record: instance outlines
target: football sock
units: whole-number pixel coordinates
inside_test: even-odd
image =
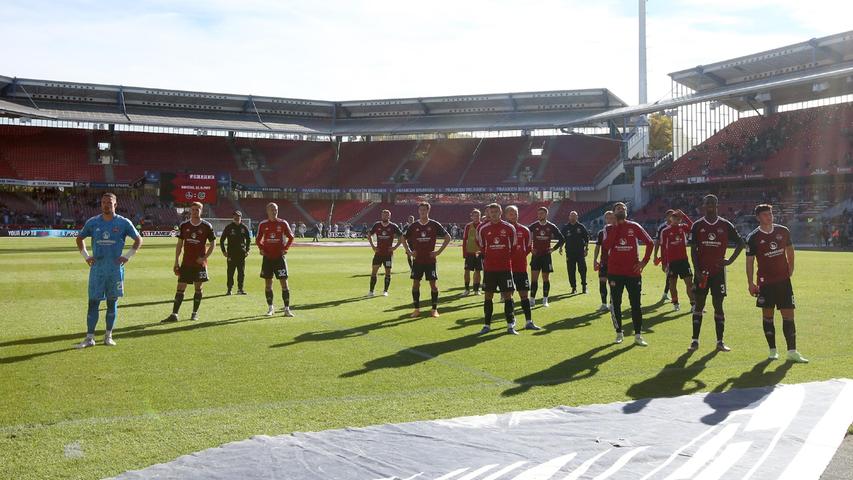
[[[288,308],[290,305],[290,294],[289,289],[283,289],[281,293],[282,295],[282,299],[284,303],[285,308]]]
[[[504,301],[504,312],[505,318],[508,324],[514,323],[514,303],[513,299],[509,299]]]
[[[432,290],[431,293],[431,306],[433,310],[437,309],[439,293],[438,290]]]
[[[762,320],[763,329],[766,340],[769,348],[774,349],[776,348],[776,344],[775,337],[776,332],[773,317],[764,317]]]
[[[98,321],[99,310],[100,300],[89,300],[88,304],[87,319],[87,334],[94,335],[96,326]]]
[[[485,324],[490,326],[491,322],[493,313],[493,304],[492,300],[485,300],[483,305],[485,318]]]
[[[391,275],[387,273],[384,279],[384,291],[387,292],[390,286],[391,280]]]
[[[268,306],[272,306],[274,297],[273,292],[272,290],[265,290],[265,296]]]
[[[195,292],[195,293],[193,297],[193,313],[199,312],[198,311],[199,307],[203,297],[203,293],[199,291],[200,292]]]
[[[543,297],[548,297],[550,292],[550,281],[544,281],[543,284]]]
[[[374,291],[377,281],[377,276],[375,275],[371,275],[370,280],[370,286],[369,291],[372,292]]]
[[[536,293],[538,292],[538,282],[534,281],[536,282],[531,282],[531,285],[530,296],[534,298],[536,297]]]
[[[523,298],[525,299],[521,299],[521,305],[526,321],[528,322],[532,321],[532,316],[530,303],[530,299],[528,298]]]
[[[117,315],[117,298],[112,299],[108,298],[106,301],[106,328],[108,332],[111,332],[113,329]]]
[[[793,318],[783,318],[782,327],[788,350],[796,350],[796,331],[795,322]]]
[[[177,315],[180,309],[182,303],[184,299],[184,293],[182,292],[176,292],[173,305],[173,309],[172,314]]]
[[[714,317],[716,332],[717,341],[722,343],[725,329],[725,316],[722,314],[715,314]]]
[[[417,289],[412,289],[412,294],[413,304],[415,309],[419,309],[420,303],[420,291]]]

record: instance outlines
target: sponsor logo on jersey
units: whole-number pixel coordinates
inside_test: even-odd
[[[774,241],[772,241],[769,246],[772,250],[776,250],[778,248],[778,244]]]
[[[715,241],[717,237],[716,236],[713,232],[708,234],[708,239],[711,241]]]

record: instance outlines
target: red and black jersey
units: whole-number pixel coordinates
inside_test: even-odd
[[[513,251],[516,244],[516,235],[515,228],[508,222],[501,220],[502,221],[484,223],[478,230],[478,242],[484,254],[484,271],[495,272],[510,272],[512,268]]]
[[[554,223],[547,221],[543,224],[538,221],[527,227],[533,240],[532,252],[534,256],[538,256],[550,254],[552,250],[559,249],[565,243],[565,238],[558,228]],[[554,239],[558,241],[552,248],[551,244]]]
[[[714,222],[710,222],[704,217],[695,222],[691,229],[690,242],[698,249],[693,268],[698,272],[706,271],[710,275],[716,275],[722,271],[722,266],[726,251],[730,242],[740,244],[742,240],[733,225],[728,221],[719,216]]]
[[[686,248],[689,234],[693,223],[688,217],[684,217],[686,222],[675,225],[668,225],[660,230],[658,238],[662,252],[662,256],[666,259],[666,264],[680,260],[687,260],[687,248]]]
[[[179,237],[183,242],[183,256],[181,265],[188,266],[198,266],[197,259],[204,257],[206,252],[206,245],[208,241],[214,241],[216,237],[211,224],[206,221],[202,220],[197,224],[193,224],[191,220],[187,220],[180,225],[179,230]]]
[[[263,256],[272,259],[279,258],[286,254],[293,241],[294,237],[287,221],[277,218],[273,220],[266,219],[260,222],[258,226],[258,231],[256,239],[256,244]]]
[[[531,251],[531,232],[525,225],[517,224],[510,224],[515,228],[516,234],[516,241],[512,257],[512,271],[517,273],[522,272],[527,272],[527,258]]]
[[[392,247],[394,246],[394,242],[403,232],[397,224],[390,222],[387,225],[378,220],[371,228],[368,235],[375,235],[376,239],[377,255],[388,255],[392,254]]]
[[[646,246],[643,262],[647,262],[651,254],[653,240],[639,224],[632,221],[627,221],[606,227],[604,237],[604,250],[607,256],[607,271],[609,275],[636,277],[640,276],[633,270],[639,261],[638,256],[639,244],[641,240]]]
[[[446,229],[437,221],[429,219],[426,224],[422,224],[419,220],[410,225],[404,233],[405,239],[409,242],[410,248],[415,252],[414,263],[421,264],[431,264],[435,263],[435,259],[430,255],[435,249],[436,242],[438,237],[444,237],[448,235]]]
[[[757,228],[747,236],[746,245],[746,256],[755,256],[758,264],[757,276],[758,285],[772,284],[784,281],[791,277],[785,249],[792,245],[789,228],[774,223],[769,233]]]

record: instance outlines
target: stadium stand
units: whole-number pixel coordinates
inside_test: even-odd
[[[427,142],[429,151],[423,165],[418,166],[420,173],[414,176],[413,181],[418,184],[433,186],[457,185],[481,139],[464,139],[455,139],[433,140]]]
[[[549,141],[550,153],[541,178],[549,184],[558,185],[590,185],[594,183],[598,175],[619,157],[621,148],[621,142],[595,136],[581,135],[554,136]]]
[[[61,129],[42,127],[27,127],[0,125],[0,163],[5,164],[4,171],[15,174],[12,178],[36,180],[71,181],[81,182],[104,181],[104,169],[102,165],[90,163],[88,131],[77,129]]]
[[[799,177],[817,172],[834,173],[850,173],[853,169],[853,105],[845,104],[810,108],[774,114],[764,117],[754,116],[742,118],[725,127],[668,166],[650,176],[649,180],[654,181],[684,179],[691,177],[724,177],[734,175],[753,175],[766,178]]]
[[[508,137],[504,138],[488,138],[483,140],[474,159],[461,180],[464,185],[498,185],[510,179],[513,167],[519,159],[519,155],[523,154],[529,142],[529,137]]]
[[[380,186],[393,180],[393,175],[398,166],[410,155],[417,143],[413,141],[380,141],[378,142],[345,142],[341,144],[340,159],[338,167],[338,181],[336,186],[362,188]]]
[[[126,158],[114,167],[116,181],[130,182],[140,179],[146,170],[153,171],[191,172],[215,174],[222,172],[231,172],[237,169],[225,138],[212,136],[195,136],[164,134],[152,134],[132,132],[124,132],[115,136],[122,146]]]

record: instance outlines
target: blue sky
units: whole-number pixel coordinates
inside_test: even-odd
[[[607,87],[629,103],[637,102],[637,2],[633,0],[488,0],[374,1],[201,0],[73,1],[3,0],[4,41],[0,49],[0,74],[22,77],[331,100]],[[853,30],[853,0],[652,0],[648,1],[649,99],[666,98],[670,89],[669,72],[847,30]]]

